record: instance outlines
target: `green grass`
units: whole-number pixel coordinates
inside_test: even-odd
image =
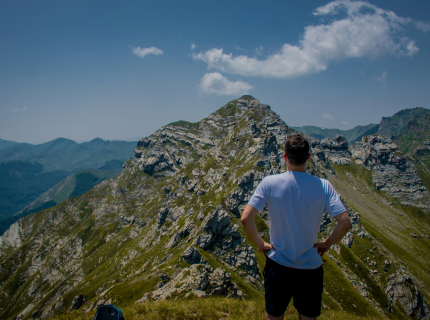
[[[247,299],[241,300],[232,298],[210,297],[201,299],[184,299],[180,301],[171,300],[167,300],[155,302],[147,302],[123,307],[119,306],[123,312],[125,319],[130,320],[199,320],[203,319],[208,320],[233,320],[246,319],[261,320],[265,319],[265,306],[263,298],[257,299]],[[382,316],[358,316],[347,312],[328,309],[322,309],[322,315],[317,319],[324,320],[371,320],[382,319]],[[94,316],[95,311],[84,314],[80,312],[76,311],[71,313],[52,318],[54,320],[92,320]],[[298,314],[291,302],[285,314],[284,320],[298,319]]]
[[[193,130],[198,130],[200,125],[200,122],[196,122],[194,123],[182,120],[174,122],[173,122],[168,125],[182,127],[187,128]]]
[[[233,101],[231,101],[226,105],[222,107],[218,110],[218,113],[224,118],[226,118],[230,116],[234,116],[236,113],[240,112],[240,110]]]

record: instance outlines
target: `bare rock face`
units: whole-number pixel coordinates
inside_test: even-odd
[[[0,248],[3,248],[11,246],[11,247],[16,248],[22,245],[22,237],[21,235],[22,231],[20,223],[20,220],[19,220],[13,224],[4,234],[3,236],[0,236]]]
[[[324,151],[320,141],[311,136],[306,137],[309,143],[310,148],[311,158],[314,162],[316,164],[321,166],[334,172],[333,169],[330,164],[329,159]],[[317,175],[317,173],[313,171],[308,169],[309,174]],[[323,178],[327,178],[324,175]]]
[[[211,266],[200,264],[194,264],[188,268],[183,269],[176,277],[161,288],[145,294],[143,298],[136,302],[144,302],[150,300],[179,299],[191,295],[198,297],[203,297],[217,295],[242,298],[245,296],[240,289],[231,280],[231,274],[227,273],[222,269],[218,268],[214,270]]]
[[[85,295],[79,294],[81,295],[76,296],[72,302],[71,308],[72,310],[76,310],[80,308],[82,304],[86,301],[86,299]]]
[[[192,265],[195,264],[208,264],[208,262],[204,259],[200,253],[195,247],[191,246],[189,248],[185,250],[181,256],[189,263]]]
[[[409,275],[404,273],[404,272],[400,270],[395,273],[390,275],[389,278],[386,289],[386,295],[387,293],[389,307],[388,308],[391,313],[392,307],[397,301],[402,306],[409,316],[415,316],[419,319],[430,319],[429,306],[425,304],[422,293],[418,289],[413,279]]]
[[[430,155],[430,141],[426,141],[423,146],[419,147],[414,150],[414,154],[418,156],[421,156]]]
[[[201,227],[202,233],[195,239],[194,244],[205,250],[209,250],[222,259],[223,263],[230,267],[231,269],[240,268],[244,270],[246,275],[251,276],[250,281],[254,283],[260,276],[256,258],[253,248],[249,246],[239,232],[239,225],[232,225],[230,221],[231,218],[223,208],[217,208],[203,220]]]
[[[382,136],[371,135],[367,136],[353,144],[350,148],[352,156],[356,159],[356,163],[361,164],[372,171],[373,182],[378,189],[389,193],[394,197],[399,198],[402,204],[407,205],[413,205],[428,210],[430,209],[429,197],[430,195],[426,189],[411,163],[407,160],[390,139]]]
[[[348,144],[347,139],[338,135],[335,138],[329,139],[326,138],[321,140],[321,146],[327,158],[334,163],[344,165],[352,164],[351,155],[348,149]]]

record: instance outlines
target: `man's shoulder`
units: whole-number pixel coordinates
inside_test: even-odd
[[[287,172],[283,172],[285,173],[275,174],[269,175],[264,177],[262,181],[262,182],[267,183],[272,183],[277,181],[281,179],[285,179],[286,177]]]

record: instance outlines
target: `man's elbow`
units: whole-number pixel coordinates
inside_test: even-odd
[[[347,232],[352,228],[352,224],[348,216],[348,220],[347,218],[344,222],[343,220],[343,226],[346,232]]]
[[[245,226],[246,225],[248,221],[248,217],[246,215],[242,215],[241,219],[240,219],[242,226]]]

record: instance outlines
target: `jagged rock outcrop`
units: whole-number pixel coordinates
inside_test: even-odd
[[[5,232],[3,236],[0,236],[0,251],[2,248],[11,247],[16,248],[22,245],[22,230],[20,222],[20,220],[18,220],[18,221],[11,225],[11,227]]]
[[[338,135],[335,138],[329,139],[326,138],[321,140],[321,146],[327,158],[331,161],[336,164],[345,165],[352,164],[351,155],[348,149],[348,144],[347,139]]]
[[[195,264],[208,264],[207,260],[203,258],[199,251],[195,248],[195,247],[191,246],[183,252],[181,256],[190,264],[192,265]]]
[[[430,319],[429,306],[424,302],[422,293],[418,289],[413,279],[401,270],[400,270],[395,273],[390,274],[388,283],[385,291],[388,298],[388,308],[391,313],[393,305],[397,302],[402,306],[407,313],[408,316],[414,316],[418,319]]]
[[[423,145],[415,149],[414,152],[415,155],[420,156],[430,155],[430,141],[425,141]]]
[[[373,182],[378,189],[389,193],[394,197],[399,198],[402,204],[407,205],[413,205],[430,211],[429,194],[413,167],[411,163],[407,160],[392,141],[385,137],[372,135],[364,137],[361,141],[355,142],[350,148],[351,153],[357,163],[361,164],[372,171]]]
[[[193,295],[200,298],[208,296],[221,295],[232,297],[243,298],[244,294],[231,279],[231,275],[220,268],[216,268],[215,270],[210,266],[202,264],[194,264],[187,268],[183,269],[176,277],[160,288],[151,292],[146,293],[141,300],[135,301],[138,303],[150,300],[179,299]]]

